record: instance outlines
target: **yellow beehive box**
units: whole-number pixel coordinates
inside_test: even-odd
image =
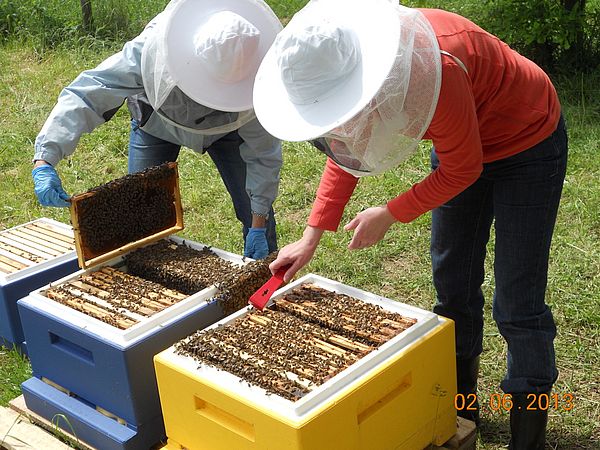
[[[292,402],[248,383],[230,373],[202,364],[190,357],[178,354],[173,346],[154,357],[161,404],[168,438],[167,450],[232,450],[256,449],[293,450],[345,450],[410,449],[421,450],[430,444],[441,445],[456,433],[456,412],[454,408],[454,398],[456,391],[454,333],[453,322],[429,312],[371,294],[315,275],[309,274],[275,293],[275,299],[302,283],[309,282],[329,290],[345,294],[416,319],[417,323],[326,382],[317,389],[296,402]],[[249,312],[247,307],[211,327],[222,326]]]

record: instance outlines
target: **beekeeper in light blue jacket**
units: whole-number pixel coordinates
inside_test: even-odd
[[[282,26],[268,5],[261,0],[172,0],[162,13],[155,17],[140,35],[124,45],[122,51],[108,58],[94,69],[85,71],[63,90],[35,142],[33,178],[37,197],[43,206],[68,207],[68,196],[55,169],[59,161],[73,153],[82,134],[90,132],[111,118],[126,100],[132,117],[130,135],[128,168],[130,173],[168,161],[176,161],[182,145],[211,156],[232,199],[237,218],[243,223],[244,255],[258,259],[276,249],[275,221],[272,208],[278,190],[279,176],[282,163],[281,142],[267,133],[256,119],[252,106],[252,87],[259,64]]]

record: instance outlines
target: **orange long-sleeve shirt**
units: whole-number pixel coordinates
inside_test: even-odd
[[[398,221],[408,222],[451,199],[477,180],[482,170],[483,164],[511,156],[527,149],[547,138],[556,128],[560,115],[560,104],[555,90],[547,75],[534,63],[511,49],[504,43],[465,18],[446,11],[431,9],[420,9],[431,24],[436,35],[440,48],[460,59],[467,68],[467,74],[450,56],[442,55],[442,82],[438,103],[431,123],[423,139],[432,139],[440,163],[439,167],[420,182],[387,203],[388,208]],[[351,196],[358,180],[328,159],[309,219],[309,225],[328,230],[336,230],[340,223],[344,208]]]

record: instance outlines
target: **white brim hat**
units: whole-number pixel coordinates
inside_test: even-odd
[[[272,46],[263,59],[254,82],[254,108],[258,119],[266,130],[280,139],[291,141],[300,141],[314,139],[337,127],[350,119],[368,104],[384,83],[397,57],[401,27],[396,4],[389,0],[312,0],[294,16],[284,30],[280,32]]]
[[[172,80],[186,95],[199,104],[223,111],[242,111],[252,109],[252,95],[254,79],[260,63],[282,26],[277,17],[265,2],[260,0],[176,0],[169,5],[167,22],[164,27],[164,43],[167,71]]]

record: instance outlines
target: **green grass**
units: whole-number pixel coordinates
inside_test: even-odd
[[[551,410],[548,443],[555,449],[600,448],[600,314],[598,308],[600,289],[600,198],[598,191],[600,171],[600,73],[560,78],[556,80],[569,127],[570,155],[568,171],[552,249],[547,301],[552,308],[558,327],[556,346],[560,376],[555,388],[556,393],[573,393],[575,397],[573,412]],[[0,171],[0,230],[40,217],[50,217],[65,222],[69,220],[67,210],[40,207],[34,197],[30,171],[34,140],[61,89],[82,70],[96,64],[119,46],[111,44],[75,49],[57,49],[40,54],[35,48],[11,44],[0,48]],[[352,252],[346,248],[351,236],[348,232],[327,233],[315,257],[303,273],[312,272],[430,310],[434,300],[428,249],[430,217],[426,215],[412,223],[395,225],[382,243],[370,249]],[[240,228],[223,185],[209,158],[184,149],[179,159],[182,196],[186,227],[181,236],[237,253],[242,253]],[[126,174],[129,116],[123,107],[113,120],[82,139],[76,153],[57,166],[68,193],[77,193]],[[285,143],[280,194],[275,205],[280,246],[293,241],[301,236],[325,159],[305,143]],[[426,142],[406,164],[383,176],[362,180],[346,211],[342,224],[363,208],[383,203],[426,175],[430,169]],[[491,242],[484,288],[487,297],[485,334],[480,394],[487,398],[498,391],[504,371],[505,345],[492,320],[490,300],[494,284],[491,268],[494,247]],[[29,365],[15,353],[0,350],[0,405],[19,394],[18,384],[30,376]],[[503,448],[507,441],[507,416],[484,407],[479,449],[487,450]],[[283,16],[288,3],[281,2]]]
[[[4,406],[12,399],[20,395],[20,383],[31,376],[31,369],[28,361],[22,357],[22,355],[16,351],[7,349],[0,346],[0,405]]]

